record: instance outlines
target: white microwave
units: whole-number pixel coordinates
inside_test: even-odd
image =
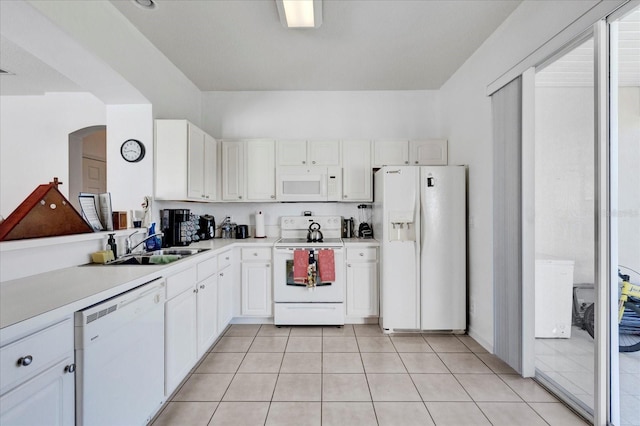
[[[276,199],[279,201],[340,201],[342,196],[342,170],[340,167],[300,166],[281,166],[276,168]]]

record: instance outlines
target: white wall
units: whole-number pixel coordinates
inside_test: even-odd
[[[457,71],[443,86],[440,94],[443,104],[443,132],[449,139],[449,159],[452,164],[469,164],[469,250],[470,302],[472,309],[469,320],[469,333],[490,350],[493,346],[493,303],[492,242],[493,226],[492,207],[493,203],[492,184],[492,128],[491,103],[486,91],[488,85],[574,22],[592,7],[602,3],[595,1],[524,1],[509,17]],[[612,9],[620,2],[610,3]]]
[[[262,137],[287,139],[308,138],[356,139],[413,138],[442,137],[440,96],[438,91],[335,91],[320,92],[312,91],[282,91],[278,92],[203,92],[202,116],[203,130],[217,138],[257,138]]]
[[[48,94],[44,96],[15,97],[11,96],[0,97],[0,178],[0,214],[6,218],[38,185],[52,181],[53,177],[58,177],[63,184],[59,189],[67,197],[69,193],[69,175],[68,158],[69,134],[83,127],[106,124],[106,109],[104,104],[93,95],[85,93],[71,93],[67,94]]]
[[[153,121],[151,105],[107,105],[107,186],[112,198],[112,206],[114,211],[127,211],[140,208],[144,196],[153,196]],[[120,153],[120,146],[128,139],[136,139],[144,143],[146,154],[141,161],[134,163],[125,162]]]

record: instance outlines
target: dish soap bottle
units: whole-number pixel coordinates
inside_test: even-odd
[[[114,237],[115,235],[115,233],[111,233],[110,232],[109,237],[107,244],[109,250],[110,249],[113,253],[114,259],[117,258],[117,245]]]
[[[147,251],[151,251],[158,250],[162,247],[161,246],[160,240],[158,236],[154,236],[156,237],[149,238],[145,243],[145,244]],[[151,223],[151,224],[149,228],[148,235],[150,236],[156,233],[155,226],[155,222]]]

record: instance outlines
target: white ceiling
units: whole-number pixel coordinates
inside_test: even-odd
[[[41,95],[45,92],[70,92],[83,91],[80,87],[72,81],[4,37],[0,36],[0,68],[11,73],[0,77],[0,95],[7,96],[18,96]]]
[[[280,25],[275,0],[243,0],[197,1],[155,0],[158,6],[153,10],[142,9],[130,0],[110,0],[131,22],[192,81],[203,91],[268,90],[407,90],[438,89],[464,62],[519,4],[516,0],[499,1],[367,0],[323,0],[323,25],[317,29],[287,29]]]

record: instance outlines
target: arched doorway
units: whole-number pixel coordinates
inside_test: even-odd
[[[107,168],[106,145],[106,126],[101,125],[83,128],[75,131],[69,134],[69,199],[72,204],[79,211],[81,211],[78,201],[78,194],[81,192],[102,193],[107,191]]]

